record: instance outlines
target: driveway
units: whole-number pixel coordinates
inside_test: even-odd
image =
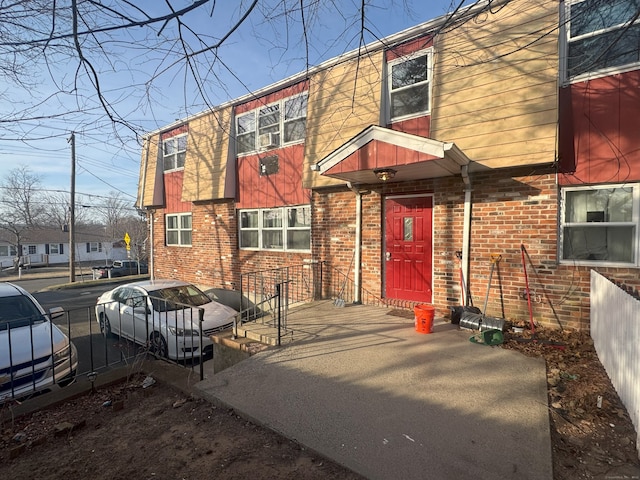
[[[315,302],[289,314],[288,326],[293,332],[294,342],[283,347],[266,350],[196,384],[198,393],[212,402],[233,408],[239,413],[371,479],[552,479],[551,446],[548,415],[545,364],[543,359],[526,357],[517,352],[468,342],[471,333],[448,323],[436,321],[433,334],[420,334],[415,331],[412,318],[393,315],[394,311],[380,307],[358,306],[336,307],[330,302]]]

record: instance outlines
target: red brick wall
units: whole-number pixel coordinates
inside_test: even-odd
[[[299,265],[310,258],[310,254],[237,250],[237,220],[234,202],[208,202],[203,204],[199,203],[192,206],[192,247],[166,247],[165,242],[165,227],[163,210],[155,213],[154,230],[154,270],[155,278],[164,278],[179,279],[209,288],[239,289],[240,274],[290,265]]]
[[[589,329],[589,275],[591,267],[557,264],[557,211],[558,199],[554,173],[549,171],[496,171],[472,176],[473,190],[472,230],[470,252],[470,285],[475,305],[483,308],[491,264],[490,255],[496,253],[502,256],[494,275],[486,313],[490,316],[525,322],[529,321],[527,302],[522,296],[525,286],[521,249],[523,243],[532,261],[527,266],[535,322],[556,328]],[[234,289],[238,287],[240,273],[301,264],[310,260],[324,261],[353,278],[352,258],[355,245],[355,194],[343,187],[312,192],[313,254],[294,253],[237,250],[237,222],[233,204],[229,202],[193,204],[193,247],[164,247],[164,217],[160,211],[155,216],[155,278],[180,278],[203,286]],[[448,307],[460,304],[459,271],[455,252],[462,249],[464,198],[464,186],[459,176],[406,183],[390,183],[379,186],[363,197],[362,287],[377,297],[383,296],[384,272],[382,225],[383,196],[414,193],[434,193],[434,271],[433,275],[434,301],[438,315],[447,315]],[[596,268],[600,273],[640,289],[636,268]]]
[[[494,172],[473,175],[473,200],[470,258],[470,285],[475,305],[483,309],[490,271],[492,253],[500,254],[502,258],[494,272],[486,315],[516,321],[530,322],[527,301],[522,295],[525,289],[521,245],[525,246],[534,322],[556,328],[589,329],[589,267],[557,264],[557,215],[558,199],[554,173],[541,171],[525,175],[512,171],[503,173]],[[363,231],[362,280],[363,288],[376,295],[383,296],[384,269],[382,227],[382,205],[384,194],[434,193],[434,304],[439,315],[448,314],[448,306],[460,304],[459,265],[454,252],[462,249],[464,203],[464,186],[459,176],[400,184],[389,183],[363,197]],[[316,257],[353,276],[349,269],[355,243],[355,194],[350,190],[315,191],[312,202],[314,220],[313,243]],[[604,274],[637,286],[638,281],[633,269],[597,268]]]

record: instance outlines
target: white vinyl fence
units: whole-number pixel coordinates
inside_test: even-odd
[[[591,269],[590,315],[591,333],[598,356],[621,400],[627,409],[637,434],[636,447],[640,453],[640,385],[640,316],[640,301],[606,278],[595,271]]]

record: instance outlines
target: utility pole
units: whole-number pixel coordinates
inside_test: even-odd
[[[70,275],[69,279],[71,284],[75,282],[75,220],[75,170],[76,163],[75,154],[75,135],[73,131],[69,140],[71,147],[71,178],[70,197],[69,238],[69,269]]]

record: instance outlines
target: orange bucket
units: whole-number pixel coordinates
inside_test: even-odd
[[[423,304],[414,306],[415,322],[415,328],[416,332],[426,334],[432,333],[434,317],[435,315],[435,308],[431,305]]]

